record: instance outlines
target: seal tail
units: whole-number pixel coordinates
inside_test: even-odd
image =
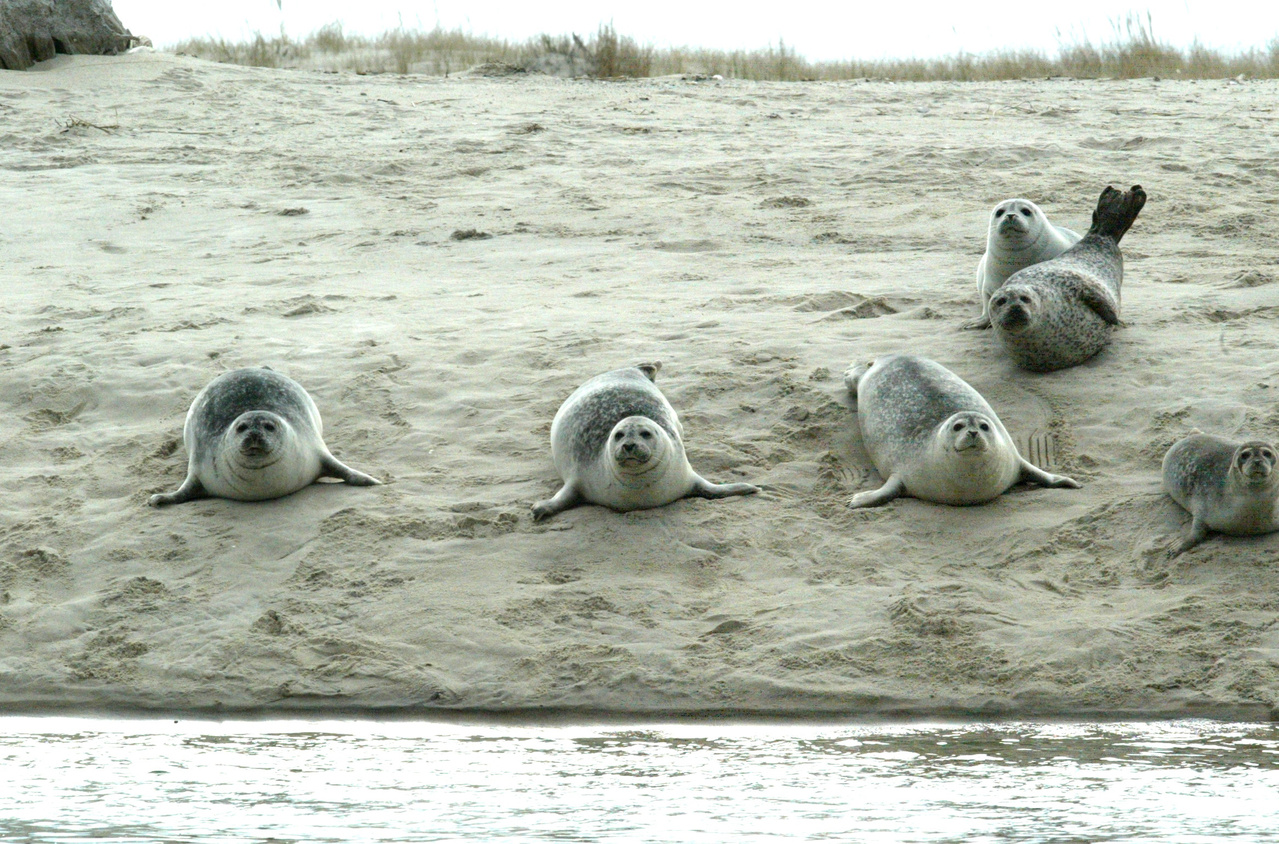
[[[1134,185],[1130,190],[1121,192],[1112,186],[1107,186],[1102,193],[1092,219],[1092,225],[1088,234],[1112,238],[1117,244],[1132,225],[1146,201],[1146,193],[1140,185]]]

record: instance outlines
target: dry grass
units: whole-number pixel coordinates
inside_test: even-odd
[[[1151,16],[1132,13],[1112,21],[1112,40],[1095,46],[1089,39],[1060,42],[1056,56],[1028,50],[1001,50],[979,55],[965,53],[936,59],[810,62],[782,41],[762,49],[726,51],[681,47],[658,49],[617,33],[612,24],[602,25],[591,38],[543,35],[520,43],[438,28],[426,32],[399,27],[374,37],[345,34],[340,24],[330,24],[301,39],[292,39],[284,32],[270,39],[257,32],[253,39],[238,44],[211,38],[192,39],[172,47],[175,52],[236,64],[364,73],[420,73],[446,76],[487,62],[567,76],[620,78],[686,74],[757,80],[789,81],[870,78],[903,81],[986,81],[1055,76],[1083,78],[1279,78],[1279,38],[1272,39],[1266,48],[1227,55],[1195,43],[1183,50],[1155,38]]]

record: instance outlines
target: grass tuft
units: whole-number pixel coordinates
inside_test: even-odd
[[[211,38],[190,39],[171,48],[175,52],[233,64],[364,73],[419,73],[444,76],[487,63],[569,76],[628,78],[681,74],[770,81],[834,80],[869,78],[899,81],[988,81],[1059,76],[1081,78],[1279,78],[1279,36],[1265,47],[1227,55],[1196,42],[1183,50],[1157,39],[1150,12],[1112,19],[1112,39],[1095,46],[1088,38],[1059,41],[1055,57],[1035,50],[998,50],[979,55],[964,53],[933,59],[810,62],[783,41],[755,50],[713,50],[685,47],[655,48],[618,33],[610,21],[586,40],[576,35],[542,35],[520,43],[437,27],[427,32],[399,26],[378,36],[350,35],[337,23],[329,24],[300,40],[292,39],[283,31],[270,38],[258,33],[242,44]]]

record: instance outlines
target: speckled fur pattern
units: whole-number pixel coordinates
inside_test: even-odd
[[[1119,324],[1123,263],[1118,243],[1144,205],[1146,195],[1139,185],[1122,193],[1109,186],[1102,194],[1089,231],[1079,242],[1055,258],[1022,270],[1011,276],[991,299],[988,313],[1000,343],[1019,366],[1034,371],[1051,371],[1079,364],[1096,355],[1108,344],[1112,327]]]
[[[989,219],[986,251],[979,262],[976,273],[977,288],[982,306],[982,313],[979,318],[965,324],[964,328],[981,329],[990,328],[989,301],[1010,276],[1028,267],[1057,257],[1081,239],[1080,235],[1072,230],[1052,224],[1040,207],[1028,199],[1016,198],[1002,201],[992,209]]]
[[[675,410],[652,381],[661,364],[612,370],[587,380],[564,401],[553,421],[551,431],[552,459],[564,485],[554,497],[532,505],[535,520],[541,520],[587,501],[622,512],[662,506],[689,495],[716,498],[757,493],[758,487],[742,483],[716,485],[701,478],[689,465],[682,442],[683,430]],[[611,440],[616,437],[619,443],[643,434],[652,448],[651,455],[643,465],[621,466],[613,452]]]
[[[1279,471],[1275,471],[1276,447],[1265,441],[1238,442],[1214,435],[1195,433],[1175,443],[1165,455],[1162,468],[1163,487],[1169,496],[1192,515],[1191,533],[1172,548],[1174,555],[1185,551],[1202,541],[1210,531],[1233,535],[1257,535],[1279,530]],[[1247,463],[1269,468],[1263,477],[1248,478],[1243,471]]]
[[[895,354],[878,358],[873,364],[855,367],[845,374],[845,384],[855,402],[864,445],[885,484],[882,489],[856,495],[849,506],[875,506],[903,494],[940,503],[962,505],[988,502],[1022,479],[1050,486],[1079,487],[1072,479],[1046,473],[1021,458],[1010,436],[987,401],[960,377],[934,361],[913,355]],[[949,445],[957,436],[962,424],[986,441],[986,448],[958,451]]]
[[[188,475],[182,486],[173,493],[152,495],[150,502],[154,507],[207,497],[220,497],[249,501],[280,497],[295,492],[324,476],[335,477],[354,485],[374,485],[380,482],[339,462],[329,451],[322,438],[323,425],[317,406],[303,387],[291,378],[265,367],[232,370],[215,377],[197,395],[188,412],[182,437],[188,452]],[[246,433],[258,438],[266,453],[246,458],[240,448]]]
[[[674,408],[640,367],[630,367],[597,375],[584,383],[564,402],[553,421],[552,434],[552,454],[557,469],[562,476],[574,467],[589,464],[600,457],[615,425],[626,417],[641,416],[653,420],[675,441],[682,442],[683,431]]]

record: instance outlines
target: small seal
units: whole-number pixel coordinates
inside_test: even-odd
[[[187,478],[176,492],[153,495],[148,502],[155,507],[209,497],[218,497],[247,501],[277,498],[298,491],[322,477],[335,477],[349,484],[363,486],[380,484],[378,480],[344,465],[330,453],[322,438],[322,422],[316,405],[303,387],[293,380],[266,367],[231,370],[214,378],[198,393],[187,414],[183,435],[189,457]]]
[[[1012,275],[989,301],[989,315],[998,339],[1018,365],[1032,371],[1045,372],[1076,365],[1096,355],[1109,342],[1111,327],[1119,324],[1120,294],[1124,261],[1117,245],[1146,202],[1146,194],[1139,185],[1123,193],[1109,186],[1102,193],[1089,231],[1079,242],[1054,259],[1030,266]]]
[[[1011,275],[1027,267],[1057,257],[1081,239],[1080,235],[1072,230],[1051,224],[1042,210],[1034,203],[1026,199],[1016,198],[1002,201],[993,208],[989,220],[986,251],[979,263],[976,274],[977,286],[982,303],[982,313],[979,318],[964,324],[964,329],[985,329],[991,326],[989,300]]]
[[[1051,487],[1079,488],[1081,484],[1071,478],[1046,473],[1023,459],[995,412],[976,390],[941,364],[913,355],[893,353],[847,371],[844,382],[854,400],[864,443],[879,474],[887,480],[881,488],[857,494],[848,502],[852,509],[880,505],[902,495],[954,506],[987,503],[1021,480]]]
[[[533,518],[539,521],[584,502],[599,504],[621,512],[658,507],[688,496],[719,498],[757,493],[760,488],[747,483],[713,484],[700,477],[689,465],[682,442],[682,427],[674,409],[653,382],[660,362],[615,370],[591,378],[570,395],[557,412],[551,427],[552,461],[565,484],[553,498],[532,505]]]
[[[1170,547],[1170,554],[1175,557],[1203,541],[1211,530],[1230,535],[1257,535],[1279,530],[1279,472],[1275,472],[1277,449],[1266,441],[1249,441],[1241,444],[1221,437],[1196,432],[1174,444],[1165,455],[1162,466],[1163,489],[1182,507],[1192,514],[1191,530],[1186,538]]]

